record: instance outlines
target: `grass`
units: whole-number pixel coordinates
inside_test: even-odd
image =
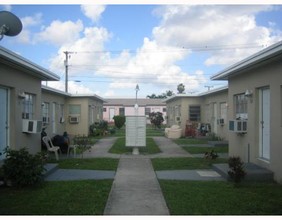
[[[38,187],[18,189],[14,188],[0,188],[1,199],[0,200],[0,211],[1,215],[102,215],[106,204],[113,180],[85,180],[81,181],[71,181],[49,182],[45,182],[42,186]]]
[[[126,147],[125,144],[125,137],[121,137],[117,139],[117,140],[113,145],[109,151],[110,153],[121,154],[130,153],[132,152],[132,148],[130,147]],[[142,154],[152,154],[159,153],[161,152],[157,145],[153,139],[154,138],[148,138],[147,136],[146,143],[146,147],[141,147],[139,148],[139,152]]]
[[[187,169],[185,170],[200,169],[210,169],[213,163],[227,163],[228,159],[222,158],[218,158],[214,160],[201,158],[155,158],[151,159],[155,171],[156,170],[182,170]]]
[[[239,187],[235,188],[232,183],[228,182],[214,181],[204,182],[206,181],[181,181],[159,180],[161,187],[171,215],[282,215],[282,186],[277,184],[257,183],[247,184],[243,184]]]
[[[58,163],[59,168],[64,169],[77,169],[96,170],[114,170],[114,172],[117,168],[119,160],[118,159],[108,158],[98,158],[82,159],[70,158],[72,159],[68,159],[57,161],[54,163]]]
[[[199,154],[203,153],[204,154],[206,152],[211,152],[209,151],[213,150],[217,153],[228,153],[228,146],[212,147],[202,147],[193,146],[189,147],[183,147],[183,149],[184,149],[188,152],[192,154]]]
[[[179,145],[185,145],[200,144],[207,144],[208,142],[208,140],[207,139],[203,139],[189,138],[182,138],[178,139],[175,139],[174,142]]]

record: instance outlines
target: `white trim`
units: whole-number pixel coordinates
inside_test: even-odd
[[[1,46],[0,47],[0,57],[1,57],[9,64],[13,64],[14,67],[17,66],[25,69],[27,73],[35,76],[43,80],[54,80],[56,81],[60,79],[60,77],[52,72],[38,65],[19,55]]]
[[[268,47],[238,62],[233,65],[230,66],[222,71],[211,77],[212,80],[226,80],[232,75],[240,74],[239,73],[239,72],[245,69],[258,64],[263,61],[274,57],[282,54],[282,41],[279,41],[279,42]]]

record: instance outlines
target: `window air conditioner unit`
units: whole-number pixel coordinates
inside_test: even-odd
[[[247,120],[230,120],[229,123],[229,130],[237,133],[246,133],[247,131]]]
[[[178,116],[176,116],[175,119],[175,121],[179,122],[180,121],[180,117]]]
[[[40,133],[42,130],[42,121],[33,120],[23,119],[22,130],[22,132],[29,133]]]
[[[79,116],[69,116],[69,123],[74,124],[79,123]]]
[[[224,119],[222,118],[220,119],[218,119],[217,122],[218,125],[224,125]]]

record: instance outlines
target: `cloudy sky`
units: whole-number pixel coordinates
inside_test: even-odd
[[[69,51],[69,93],[94,93],[105,98],[114,97],[135,97],[135,85],[139,85],[138,97],[145,97],[153,93],[158,95],[168,90],[176,92],[177,84],[184,83],[186,94],[205,91],[209,88],[216,88],[227,84],[223,81],[209,81],[210,77],[230,65],[272,44],[282,40],[282,5],[181,5],[128,5],[124,4],[106,5],[24,5],[0,5],[0,10],[6,10],[10,11],[19,17],[23,24],[23,31],[16,37],[4,37],[0,45],[11,50],[59,75],[62,81],[57,82],[48,82],[48,85],[64,91],[65,71],[64,61],[66,57],[64,52]]]

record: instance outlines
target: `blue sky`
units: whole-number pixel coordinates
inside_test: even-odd
[[[0,5],[0,10],[6,10],[10,11],[19,17],[23,24],[23,31],[16,37],[4,37],[0,44],[1,45],[50,70],[61,77],[61,82],[48,82],[48,85],[64,91],[64,69],[65,51],[76,52],[70,55],[69,64],[69,92],[74,93],[94,93],[105,98],[114,97],[135,97],[135,87],[138,82],[140,89],[138,97],[145,97],[153,93],[158,95],[168,90],[176,92],[177,84],[184,83],[186,94],[206,91],[208,86],[215,88],[226,85],[225,81],[210,81],[209,78],[226,67],[272,44],[282,40],[282,5],[179,5],[125,5],[22,5],[17,4],[13,5]]]

